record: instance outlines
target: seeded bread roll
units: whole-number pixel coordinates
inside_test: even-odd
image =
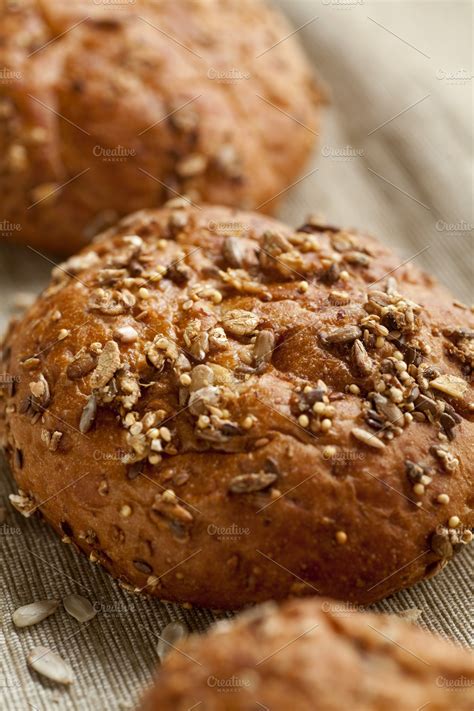
[[[259,0],[139,0],[117,3],[82,0],[25,0],[3,3],[0,18],[0,197],[3,221],[10,225],[14,241],[70,255],[88,242],[92,236],[131,211],[156,206],[181,192],[193,199],[272,212],[278,196],[292,183],[310,153],[317,131],[320,97],[308,64],[285,18]]]
[[[269,603],[244,614],[235,620],[218,622],[205,637],[196,635],[173,646],[157,676],[156,683],[139,706],[140,711],[188,711],[193,708],[209,711],[245,711],[263,709],[274,711],[340,711],[347,708],[356,711],[403,711],[427,708],[433,711],[471,711],[474,703],[474,675],[471,654],[394,617],[358,612],[345,603],[315,599],[288,602],[279,609]]]
[[[12,387],[4,395],[8,449],[19,490],[11,502],[27,516],[38,509],[63,537],[116,576],[127,587],[152,593],[162,598],[216,608],[234,608],[271,598],[321,593],[367,604],[433,574],[473,536],[472,389],[467,379],[472,365],[472,314],[413,265],[402,263],[376,240],[311,221],[296,231],[264,216],[217,207],[192,208],[179,199],[161,210],[135,213],[54,271],[51,284],[7,336],[2,363]]]

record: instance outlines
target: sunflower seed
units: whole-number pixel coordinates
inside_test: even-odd
[[[135,479],[142,474],[144,466],[144,461],[140,461],[134,463],[128,468],[126,473],[127,479],[131,480]]]
[[[50,391],[48,383],[45,378],[43,374],[39,374],[37,382],[31,382],[29,386],[32,396],[32,405],[38,408],[46,408],[50,401]]]
[[[104,269],[101,269],[97,277],[97,283],[101,286],[111,286],[115,284],[120,281],[127,276],[127,272],[125,269],[115,268],[108,268]]]
[[[243,261],[243,252],[241,243],[239,238],[233,236],[229,236],[224,241],[222,249],[222,253],[225,260],[231,267],[236,268],[242,267]]]
[[[41,202],[45,202],[50,203],[55,201],[57,197],[57,193],[61,187],[58,183],[52,182],[44,183],[35,186],[31,191],[31,198],[34,203]]]
[[[165,626],[160,635],[157,650],[158,656],[161,662],[163,662],[167,655],[171,652],[173,648],[179,641],[187,636],[187,631],[185,627],[179,623],[173,622]]]
[[[63,436],[63,433],[59,431],[55,431],[51,434],[51,438],[48,447],[49,451],[54,452],[56,452],[59,446],[61,440]]]
[[[188,107],[178,111],[178,106],[169,116],[169,121],[172,126],[183,133],[189,133],[196,129],[199,123],[199,117],[197,113]],[[186,207],[189,204],[180,198],[176,198],[167,202],[167,207],[176,208]],[[174,216],[180,213],[173,213],[171,217],[176,217]]]
[[[385,448],[385,444],[373,434],[370,433],[362,428],[358,428],[356,427],[351,430],[352,435],[357,439],[367,445],[377,449],[381,449]]]
[[[258,364],[270,361],[272,352],[275,342],[275,337],[272,331],[268,330],[263,330],[258,333],[254,343],[253,354],[254,361]]]
[[[394,424],[403,420],[403,413],[397,405],[383,396],[378,394],[375,394],[373,399],[377,412],[382,415],[385,419]]]
[[[406,349],[405,356],[405,361],[408,365],[413,364],[417,366],[420,365],[422,358],[421,352],[415,348],[410,346]]]
[[[13,613],[12,620],[16,627],[22,628],[37,624],[44,620],[55,612],[60,602],[56,600],[41,600],[26,605],[19,608]]]
[[[29,518],[38,508],[32,496],[28,494],[19,489],[17,494],[9,494],[9,500],[12,506],[20,513],[26,518]]]
[[[429,381],[433,381],[441,375],[439,371],[439,370],[432,366],[428,366],[428,367],[424,369],[422,373],[423,377],[427,379]]]
[[[435,400],[424,395],[421,393],[415,402],[415,408],[423,413],[427,412],[436,417],[439,413],[439,408]]]
[[[79,622],[82,623],[87,622],[93,619],[97,613],[97,611],[88,599],[77,594],[72,594],[62,599],[64,607],[68,613]]]
[[[387,294],[391,295],[395,295],[397,293],[397,289],[398,285],[396,278],[392,276],[389,276],[386,281],[386,290]]]
[[[399,617],[412,624],[416,623],[422,615],[422,610],[415,608],[409,608],[396,613],[395,617]]]
[[[326,387],[319,384],[323,381],[319,381],[318,386],[303,392],[300,397],[301,402],[300,407],[302,411],[308,408],[305,406],[307,405],[311,407],[317,402],[323,402],[327,391]]]
[[[361,330],[358,326],[351,325],[337,328],[324,335],[323,339],[326,343],[333,344],[341,344],[350,342],[360,338],[362,334]]]
[[[303,225],[296,230],[297,232],[308,233],[330,232],[339,233],[341,228],[325,224],[325,221],[318,215],[310,215],[307,223]]]
[[[152,573],[152,568],[146,561],[139,559],[137,559],[133,561],[134,566],[138,571],[148,575]]]
[[[124,343],[131,343],[136,341],[138,337],[138,333],[134,327],[125,325],[126,326],[118,327],[114,332],[114,337],[118,340]]]
[[[320,278],[323,283],[332,284],[336,283],[339,279],[341,270],[338,264],[334,262],[323,273]]]
[[[189,349],[190,354],[197,360],[204,360],[206,356],[209,351],[209,334],[206,332],[201,332],[194,338],[191,345]]]
[[[368,425],[372,428],[376,430],[382,430],[384,426],[384,425],[381,421],[368,417],[366,421]]]
[[[349,235],[342,233],[335,233],[331,238],[331,243],[334,249],[339,252],[344,252],[351,249],[352,243]]]
[[[407,403],[412,403],[416,401],[420,395],[420,391],[419,387],[416,385],[414,386],[413,386],[406,400]]]
[[[14,464],[16,468],[21,469],[22,469],[23,465],[23,459],[24,461],[22,450],[18,448],[15,448],[14,453]]]
[[[84,434],[88,432],[91,428],[96,416],[97,410],[97,403],[96,396],[92,393],[89,397],[87,402],[83,409],[80,420],[79,427],[80,432]]]
[[[267,230],[263,235],[262,246],[263,257],[268,257],[277,256],[287,252],[291,251],[292,247],[291,243],[281,234]]]
[[[206,170],[207,163],[207,159],[203,154],[194,153],[196,154],[191,154],[182,159],[176,166],[176,173],[183,178],[189,178],[201,174]]]
[[[27,413],[31,406],[31,402],[32,396],[30,395],[31,396],[26,396],[21,402],[19,405],[18,410],[19,414],[25,414]]]
[[[256,473],[253,473],[238,475],[231,480],[229,487],[229,491],[236,494],[243,493],[250,493],[264,490],[274,483],[277,479],[277,474],[273,472],[260,472]]]
[[[354,364],[361,374],[368,375],[372,371],[373,367],[373,363],[366,350],[362,342],[358,339],[356,339],[353,344],[351,354]]]
[[[454,439],[456,434],[452,431],[456,424],[455,419],[450,415],[445,412],[440,415],[440,423],[446,432],[449,439]]]
[[[87,353],[82,355],[73,361],[67,366],[66,373],[69,379],[74,380],[82,378],[92,371],[96,366],[96,358],[91,354]]]
[[[218,387],[212,386],[207,386],[191,393],[188,404],[189,410],[191,414],[198,416],[206,413],[209,406],[217,406],[219,402],[221,391]]]
[[[181,262],[172,264],[167,268],[165,275],[167,279],[178,285],[182,286],[186,284],[191,278],[192,274],[192,269],[185,264]]]
[[[74,681],[74,673],[70,665],[66,662],[57,654],[45,647],[41,646],[37,646],[30,651],[27,657],[27,662],[31,668],[35,670],[40,675],[44,676],[54,682],[67,685]]]
[[[453,548],[447,533],[443,535],[442,533],[436,533],[431,537],[430,544],[431,550],[437,555],[442,558],[448,558],[452,556],[453,552]]]
[[[405,470],[408,477],[412,483],[420,483],[425,473],[425,471],[423,467],[415,463],[410,460],[405,460]]]
[[[369,266],[371,259],[367,254],[357,251],[344,252],[344,260],[349,263],[360,266]]]
[[[241,173],[240,160],[237,152],[235,146],[229,143],[225,143],[219,148],[215,155],[215,160],[218,167],[229,177],[236,179],[240,177]]]
[[[451,328],[448,328],[443,331],[443,334],[448,337],[455,339],[474,339],[474,329],[471,329],[459,327],[455,327]]]
[[[166,490],[161,494],[157,494],[151,507],[154,512],[168,520],[184,526],[191,526],[194,519],[192,514],[183,506],[179,504],[179,500],[173,490]]]

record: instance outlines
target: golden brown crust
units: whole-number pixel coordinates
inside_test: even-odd
[[[206,711],[245,711],[255,709],[314,711],[338,711],[349,708],[355,711],[399,711],[427,708],[437,711],[471,711],[474,701],[474,675],[471,655],[394,617],[358,612],[343,603],[317,599],[285,603],[279,610],[269,603],[234,620],[219,623],[204,637],[195,635],[173,647],[159,672],[154,686],[139,706],[140,711],[187,711],[192,708],[201,708]]]
[[[177,200],[163,209],[133,214],[55,271],[52,284],[6,338],[3,367],[13,384],[5,398],[8,447],[21,495],[12,502],[25,513],[37,508],[59,532],[126,584],[164,598],[217,608],[235,608],[251,602],[317,592],[367,604],[434,573],[472,537],[472,388],[468,382],[472,361],[473,315],[419,269],[400,261],[375,239],[312,222],[296,231],[260,215],[216,207],[193,208]]]
[[[12,3],[2,0],[0,18],[0,65],[5,75],[0,83],[0,195],[3,219],[15,226],[14,240],[69,255],[87,243],[93,235],[135,209],[156,206],[179,193],[187,193],[192,199],[271,212],[278,196],[294,179],[308,157],[317,134],[319,94],[310,69],[295,37],[278,42],[292,32],[283,16],[259,0],[137,0],[132,3],[95,3],[84,0],[23,0]]]

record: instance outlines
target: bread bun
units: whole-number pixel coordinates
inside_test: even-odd
[[[314,599],[287,602],[279,610],[272,604],[263,605],[233,620],[217,623],[205,637],[196,635],[173,646],[157,676],[156,683],[139,706],[140,711],[187,711],[192,708],[214,711],[244,711],[262,709],[274,711],[338,711],[349,708],[355,711],[403,711],[427,708],[437,711],[472,711],[474,700],[474,673],[470,654],[422,631],[396,617],[357,612],[346,603]]]
[[[87,243],[93,235],[135,209],[157,206],[177,194],[187,193],[189,198],[271,212],[279,195],[292,183],[308,157],[317,133],[320,96],[298,41],[284,17],[259,0],[172,0],[99,3],[88,0],[26,0],[4,4],[0,18],[0,65],[5,74],[0,83],[0,195],[3,220],[16,225],[14,241],[69,255]]]
[[[3,368],[11,385],[4,398],[8,448],[20,492],[11,501],[27,515],[38,508],[65,540],[79,547],[126,585],[167,599],[215,608],[235,608],[265,599],[319,593],[367,604],[435,573],[473,536],[472,388],[468,381],[472,360],[473,315],[424,273],[400,259],[374,239],[313,221],[295,230],[264,216],[218,207],[193,208],[177,200],[160,210],[138,212],[101,236],[96,243],[54,270],[51,284],[5,338]]]

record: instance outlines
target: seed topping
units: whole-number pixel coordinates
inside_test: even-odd
[[[268,488],[279,478],[275,472],[270,472],[262,471],[256,473],[242,474],[237,476],[232,479],[229,485],[229,490],[231,493],[238,494],[252,493],[262,491]]]

